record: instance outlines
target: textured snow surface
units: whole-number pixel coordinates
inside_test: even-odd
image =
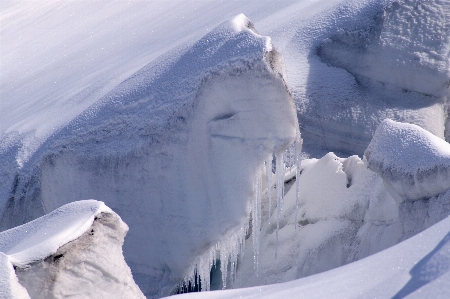
[[[408,199],[413,200],[435,196],[445,191],[450,188],[450,144],[440,138],[421,128],[412,124],[400,123],[387,119],[380,124],[376,131],[372,140],[364,154],[368,162],[368,166],[374,171],[378,173],[385,181],[389,189],[393,191],[393,195],[401,200]]]
[[[450,218],[446,218],[425,231],[393,247],[371,256],[343,267],[294,281],[266,286],[206,293],[194,293],[172,297],[174,298],[269,298],[406,298],[447,298],[450,293],[450,286],[448,282],[450,278]]]
[[[390,3],[385,10],[373,16],[373,25],[363,30],[346,31],[341,29],[335,36],[324,43],[320,51],[324,59],[337,66],[342,67],[353,74],[370,78],[376,81],[391,84],[406,90],[437,97],[447,97],[449,93],[450,71],[450,2],[443,0],[433,1],[411,0],[403,0]]]

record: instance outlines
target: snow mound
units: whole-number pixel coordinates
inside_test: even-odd
[[[376,172],[383,178],[386,185],[396,199],[403,200],[407,199],[414,200],[433,197],[443,192],[450,188],[450,145],[440,138],[417,126],[412,124],[400,123],[387,119],[380,124],[376,131],[372,140],[364,154],[367,160],[369,168]]]
[[[253,183],[268,158],[282,152],[300,138],[295,106],[286,85],[282,55],[272,46],[270,38],[257,34],[251,22],[242,14],[216,27],[194,43],[171,51],[138,71],[61,130],[52,136],[25,161],[14,176],[14,168],[4,172],[13,180],[2,221],[3,226],[13,226],[70,202],[86,198],[95,198],[103,201],[123,218],[131,229],[124,247],[124,254],[137,283],[148,297],[167,295],[174,291],[178,284],[192,277],[199,262],[198,258],[209,252],[218,244],[230,244],[223,236],[241,240],[245,237],[254,192]],[[222,255],[230,256],[230,246],[223,245]],[[209,269],[202,272],[203,277],[209,276]]]
[[[110,298],[122,298],[126,296],[132,298],[140,298],[144,297],[133,280],[130,269],[125,263],[122,253],[122,246],[128,227],[115,213],[101,202],[93,200],[86,200],[68,204],[48,214],[21,226],[0,233],[0,255],[4,269],[11,268],[14,264],[15,272],[5,272],[2,279],[10,273],[10,287],[19,289],[17,279],[32,298],[64,298],[70,295],[83,297]]]

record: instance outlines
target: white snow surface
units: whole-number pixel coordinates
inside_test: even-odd
[[[85,200],[68,204],[44,216],[25,224],[0,233],[0,251],[7,255],[10,261],[15,265],[20,267],[24,267],[32,263],[43,259],[53,254],[63,245],[81,236],[91,226],[94,219],[99,213],[103,212],[114,213],[102,202],[91,200]]]
[[[174,296],[169,298],[210,298],[214,299],[237,298],[369,298],[447,298],[450,293],[450,286],[448,282],[450,278],[450,217],[443,220],[419,234],[390,248],[366,258],[342,267],[298,280],[266,286],[261,286],[249,288],[201,293],[193,293]]]
[[[383,178],[389,189],[393,192],[393,196],[402,200],[408,199],[413,200],[432,197],[444,192],[450,188],[450,144],[416,125],[396,122],[388,119],[381,123],[377,129],[371,142],[366,150],[364,155],[367,160],[369,168],[376,172]]]

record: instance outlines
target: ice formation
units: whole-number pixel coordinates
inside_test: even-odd
[[[379,174],[383,179],[388,189],[394,197],[400,201],[408,199],[413,200],[428,198],[439,195],[450,188],[450,144],[440,138],[421,128],[415,125],[411,124],[400,123],[387,119],[380,124],[376,131],[372,140],[364,154],[367,160],[369,168]]]
[[[48,214],[28,223],[0,233],[0,255],[3,269],[15,270],[3,272],[2,278],[9,275],[10,289],[17,298],[65,298],[69,296],[107,298],[145,298],[133,280],[132,274],[123,257],[122,246],[128,227],[115,213],[101,202],[90,200],[86,200],[68,204]],[[8,284],[1,291],[1,295],[8,298]]]

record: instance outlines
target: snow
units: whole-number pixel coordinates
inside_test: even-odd
[[[408,199],[413,200],[435,196],[445,191],[450,188],[449,172],[450,166],[450,145],[442,139],[415,125],[411,124],[400,123],[387,119],[381,123],[377,129],[371,142],[365,152],[365,156],[368,162],[368,166],[382,177],[394,197],[400,200],[404,200]]]
[[[448,280],[450,276],[450,217],[443,220],[425,231],[395,246],[364,259],[339,268],[305,278],[284,283],[233,290],[218,291],[207,293],[193,293],[176,296],[170,298],[256,298],[328,298],[332,297],[345,298],[446,298],[450,291]]]
[[[136,281],[148,298],[168,295],[197,272],[202,278],[202,286],[208,289],[211,266],[220,258],[222,287],[246,287],[295,279],[354,262],[403,241],[449,215],[450,206],[447,175],[448,145],[437,137],[449,140],[448,108],[450,73],[449,4],[445,1],[338,0],[240,1],[171,1],[19,2],[7,0],[0,3],[1,40],[0,111],[0,230],[20,225],[79,199],[94,198],[104,201],[131,226],[123,252]],[[36,237],[17,243],[17,259],[32,260],[36,252],[49,252],[58,247],[65,234],[28,252]],[[70,275],[59,284],[62,290],[80,277]],[[300,144],[299,123],[304,144],[302,155],[294,147]],[[386,118],[417,125],[436,136],[413,125],[384,122]],[[91,254],[75,250],[83,260]],[[56,262],[48,266],[60,272]],[[45,276],[38,267],[35,276]],[[13,241],[5,245],[16,248]]]

